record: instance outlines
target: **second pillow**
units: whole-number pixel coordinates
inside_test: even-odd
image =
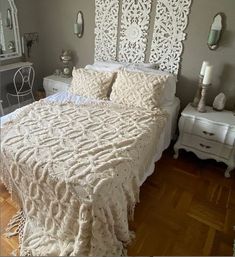
[[[150,110],[152,110],[157,107],[160,107],[161,99],[163,96],[163,92],[165,85],[165,83],[168,77],[167,75],[154,75],[148,74],[141,72],[129,72],[124,70],[118,72],[117,78],[113,86],[112,91],[110,98],[113,102],[127,106],[144,108]]]
[[[99,72],[90,70],[82,69],[74,69],[73,72],[73,78],[71,86],[68,91],[73,94],[87,97],[95,99],[100,99],[104,100],[107,99],[107,96],[111,86],[115,73],[109,72]]]

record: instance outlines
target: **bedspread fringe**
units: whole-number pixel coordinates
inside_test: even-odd
[[[25,218],[22,210],[19,210],[11,219],[7,226],[6,231],[5,229],[6,233],[5,234],[7,238],[10,238],[14,236],[19,235],[19,238],[21,242],[22,240],[22,236],[23,230],[25,223]]]

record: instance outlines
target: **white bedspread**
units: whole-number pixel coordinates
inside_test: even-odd
[[[143,111],[139,109],[128,109],[109,103],[92,101],[82,98],[73,99],[72,95],[61,94],[48,99],[25,107],[13,114],[3,118],[3,125],[1,150],[1,157],[2,161],[1,174],[2,179],[12,193],[17,195],[23,208],[26,220],[23,239],[21,247],[21,254],[29,253],[36,256],[43,255],[121,255],[131,236],[128,226],[128,220],[133,214],[135,204],[138,200],[139,188],[145,172],[150,166],[155,154],[156,144],[167,121],[167,114],[159,110],[152,112]],[[73,102],[78,101],[78,105],[68,102],[68,98]]]

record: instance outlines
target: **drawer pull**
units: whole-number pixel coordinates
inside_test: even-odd
[[[200,144],[200,145],[202,148],[211,149],[211,146],[203,145],[205,144]]]
[[[214,136],[216,134],[208,132],[207,131],[203,131],[203,134],[211,136]]]

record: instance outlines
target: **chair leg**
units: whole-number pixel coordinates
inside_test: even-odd
[[[33,94],[33,91],[31,91],[31,93],[34,103],[36,101]]]
[[[9,107],[11,106],[10,99],[9,100],[9,95],[7,94],[6,96]]]
[[[20,96],[18,95],[17,94],[18,104],[19,109],[21,107],[20,102]]]
[[[1,116],[4,116],[4,112],[2,104],[2,100],[0,100],[0,112]]]

